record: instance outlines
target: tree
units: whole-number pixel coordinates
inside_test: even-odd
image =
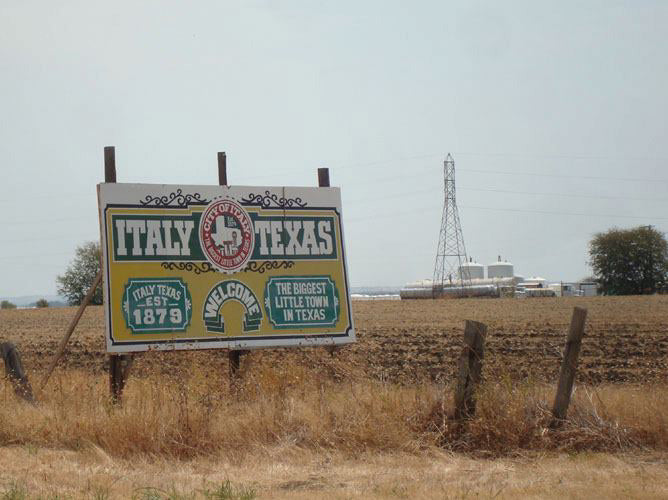
[[[0,309],[15,309],[16,307],[16,305],[12,303],[7,300],[2,300],[0,303]]]
[[[38,308],[45,308],[49,307],[49,304],[47,300],[43,298],[36,301],[35,306]]]
[[[636,228],[624,230],[615,228],[603,233],[596,234],[590,243],[590,263],[603,294],[610,295],[649,294],[665,289],[668,281],[668,243],[663,234],[650,226],[640,226]]]
[[[82,301],[95,280],[96,276],[100,269],[100,245],[96,242],[87,242],[76,248],[75,256],[64,274],[57,277],[58,290],[59,294],[67,298],[69,305],[79,305]],[[97,305],[102,304],[103,298],[101,285],[98,287],[92,297],[91,304]]]

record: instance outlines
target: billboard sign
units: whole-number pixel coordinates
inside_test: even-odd
[[[342,229],[340,192],[338,188],[190,186],[103,183],[98,185],[103,263],[107,352],[130,352],[154,349],[252,348],[282,346],[330,345],[349,343],[355,340]]]

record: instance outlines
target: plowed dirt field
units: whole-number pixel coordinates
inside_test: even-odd
[[[464,319],[474,319],[488,325],[484,370],[502,372],[513,378],[531,377],[538,380],[555,381],[573,306],[588,308],[586,332],[581,353],[578,380],[585,382],[668,383],[668,296],[630,297],[430,300],[418,301],[354,301],[354,318],[359,342],[343,348],[332,356],[322,349],[292,349],[256,351],[244,357],[244,367],[276,363],[323,367],[335,376],[356,374],[406,383],[423,380],[448,380],[453,376],[460,351]],[[75,308],[0,311],[0,340],[10,340],[16,343],[29,373],[42,371],[48,364],[68,324],[75,312]],[[58,367],[76,368],[99,373],[106,368],[103,311],[100,306],[87,309],[68,346],[68,351]],[[197,363],[211,366],[212,376],[226,374],[227,356],[219,351],[145,353],[137,357],[133,370],[136,375],[155,370],[170,372]]]

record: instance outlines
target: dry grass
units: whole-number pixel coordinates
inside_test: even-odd
[[[253,456],[237,463],[211,456],[182,461],[159,458],[147,460],[138,457],[128,460],[113,458],[92,447],[78,452],[17,446],[0,449],[0,498],[20,498],[153,499],[234,499],[269,498],[284,499],[417,498],[422,499],[511,498],[666,498],[668,494],[668,459],[656,454],[618,454],[614,456],[599,453],[557,454],[484,460],[438,452],[417,455],[400,453],[362,454],[352,458],[332,452],[314,452],[281,447],[267,449],[264,456]]]
[[[203,366],[165,376],[158,374],[129,380],[122,408],[113,407],[108,400],[107,378],[76,371],[56,376],[36,407],[17,401],[7,382],[1,392],[0,423],[0,446],[21,445],[78,450],[94,445],[113,457],[162,456],[182,459],[200,456],[224,456],[234,461],[276,446],[310,450],[329,450],[351,455],[368,452],[391,452],[414,453],[437,449],[470,453],[480,456],[499,456],[546,450],[581,451],[668,450],[668,387],[603,386],[577,389],[566,426],[556,431],[547,430],[553,388],[535,382],[513,382],[509,377],[483,385],[479,392],[477,417],[465,424],[451,420],[451,387],[427,383],[410,386],[384,383],[352,374],[335,376],[301,366],[280,368],[263,366],[246,374],[237,394],[230,394]]]

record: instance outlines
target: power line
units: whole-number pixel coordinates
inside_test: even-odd
[[[16,243],[20,243],[38,241],[42,242],[49,241],[57,241],[71,239],[74,237],[71,235],[63,234],[59,236],[39,237],[34,237],[30,238],[9,240],[3,241],[3,244]]]
[[[668,217],[642,216],[636,216],[617,214],[586,213],[582,212],[569,212],[538,210],[519,209],[492,207],[487,207],[460,205],[460,208],[486,210],[492,211],[511,212],[537,214],[593,217],[612,218],[638,219],[645,220],[668,220]],[[418,213],[422,213],[428,210],[434,210],[440,207],[434,205],[416,208],[411,210],[388,213],[375,214],[357,217],[345,218],[346,222],[357,221],[375,218],[383,218]]]
[[[26,254],[11,256],[0,256],[0,260],[6,260],[10,259],[14,260],[29,259],[40,259],[44,257],[49,257],[67,255],[72,256],[73,252],[69,252],[53,253],[42,253],[35,255],[24,255]]]
[[[480,192],[491,192],[532,196],[547,196],[598,199],[644,201],[661,202],[668,202],[668,199],[660,198],[643,198],[565,193],[556,193],[494,189],[463,187],[458,190]],[[430,188],[428,189],[418,190],[370,198],[369,197],[353,199],[346,202],[348,205],[353,204],[373,203],[378,201],[402,198],[408,198],[412,196],[437,192],[437,189]],[[609,214],[574,213],[568,212],[546,211],[536,211],[529,210],[528,213],[544,213],[552,215],[583,215],[601,217],[624,218],[651,219],[664,220],[660,217],[653,217],[629,216]],[[9,225],[15,225],[30,226],[48,224],[59,222],[67,222],[90,219],[90,217],[77,217],[48,220],[31,220],[23,222],[15,222]],[[6,243],[16,243],[34,241],[51,241],[70,238],[72,236],[61,236],[45,238],[41,237],[21,239],[7,240]],[[493,210],[511,211],[516,209],[504,209],[488,207],[467,207]],[[368,217],[363,216],[346,220],[360,220]]]
[[[653,183],[655,182],[668,183],[668,179],[644,178],[628,178],[604,176],[588,176],[564,174],[528,172],[516,172],[493,170],[484,170],[464,168],[463,172],[469,172],[489,174],[514,175],[519,176],[527,176],[546,177],[579,179],[617,181],[626,182],[646,182]]]
[[[481,156],[500,156],[515,157],[561,159],[583,160],[630,161],[649,161],[668,162],[667,158],[621,157],[617,156],[552,154],[492,153],[470,153],[454,152],[455,155]],[[594,180],[607,180],[622,181],[645,182],[663,182],[668,183],[668,179],[644,178],[625,178],[605,176],[589,176],[566,174],[561,173],[559,174],[527,172],[516,172],[492,170],[483,170],[464,168],[459,170],[465,172],[485,173],[486,174],[492,173],[506,175],[514,175],[552,177],[575,178]],[[390,163],[420,159],[429,159],[443,156],[441,152],[438,154],[426,154],[398,157],[382,160],[356,163],[333,165],[338,169],[345,169],[369,166],[383,166]]]
[[[65,193],[53,194],[39,194],[34,196],[30,196],[31,201],[37,200],[54,199],[68,199],[73,198],[96,197],[96,193],[93,191],[89,193],[73,193],[69,194]],[[3,197],[0,201],[1,204],[15,203],[10,199]],[[16,197],[22,197],[25,195],[22,193],[16,193]]]
[[[69,222],[85,220],[90,220],[94,217],[97,218],[96,215],[91,212],[90,216],[80,217],[69,217],[54,219],[47,220],[39,219],[30,219],[22,221],[14,221],[11,223],[6,225],[6,227],[17,226],[23,226],[38,225],[42,226],[46,224],[58,223],[63,222]]]
[[[549,211],[543,210],[512,209],[507,208],[491,207],[465,206],[462,208],[498,211],[529,213],[535,213],[553,215],[581,216],[592,217],[617,218],[653,220],[668,220],[668,217],[642,216],[636,216],[616,214],[600,214],[594,213],[572,212]]]
[[[533,191],[522,191],[465,187],[459,187],[458,190],[463,191],[488,192],[525,195],[540,196],[566,197],[592,199],[623,200],[661,202],[668,202],[668,198],[649,198],[645,197],[641,198],[633,197],[594,195],[570,193],[564,193]],[[437,193],[439,188],[424,189],[371,198],[367,197],[348,200],[347,203],[370,202],[375,202],[381,200],[399,198],[404,198],[419,194]]]
[[[612,156],[606,155],[586,155],[570,154],[548,153],[520,153],[486,152],[460,152],[453,152],[457,155],[470,156],[503,157],[522,158],[565,159],[576,160],[594,160],[617,161],[643,161],[668,162],[668,158],[658,157],[625,156],[617,155]]]
[[[507,193],[512,194],[532,195],[566,197],[581,198],[598,199],[621,200],[643,201],[664,202],[668,202],[668,198],[649,198],[645,197],[641,198],[617,196],[592,195],[569,193],[555,193],[526,191],[520,191],[496,189],[472,188],[458,188],[461,190],[473,191]]]
[[[653,182],[668,183],[668,179],[660,178],[634,178],[603,176],[591,176],[571,174],[555,173],[525,172],[518,172],[498,170],[464,168],[459,170],[466,173],[511,175],[520,176],[547,177],[577,179],[605,181],[636,182]],[[384,160],[371,162],[334,166],[333,168],[340,170],[347,170],[353,168],[368,166],[374,166],[383,167],[390,163],[421,158],[433,158],[441,155],[428,155],[430,156],[409,157],[398,160]],[[398,179],[405,180],[407,175],[403,173],[395,176],[384,176],[373,181],[375,183]],[[433,169],[433,165],[425,165],[410,168],[411,172],[420,171],[428,171]],[[270,176],[263,175],[250,177],[253,180],[259,180],[275,178],[281,174],[277,174]],[[280,170],[283,172],[287,171],[292,172],[303,172],[303,169],[292,169],[290,170]]]
[[[626,161],[649,161],[668,162],[667,158],[620,157],[616,156],[588,155],[555,154],[507,153],[474,153],[454,152],[455,155],[481,156],[500,157],[558,159],[585,160]],[[484,170],[465,168],[459,168],[460,172],[509,175],[566,178],[594,180],[607,180],[623,182],[627,181],[636,182],[655,182],[668,183],[668,179],[646,178],[625,178],[605,176],[588,176],[562,173],[556,174],[551,173],[519,172],[492,170]],[[363,167],[374,167],[381,168],[393,163],[424,159],[441,158],[443,153],[428,153],[406,156],[399,156],[385,159],[351,163],[327,163],[333,168],[339,170],[346,170]],[[280,174],[269,176],[250,176],[250,180],[260,180],[270,178],[274,178]],[[375,180],[375,183],[396,178],[406,179],[405,174],[395,177],[387,177]],[[281,169],[281,172],[305,172],[305,168],[293,168],[291,169]],[[421,170],[428,170],[434,168],[429,165],[424,167],[417,167]]]

